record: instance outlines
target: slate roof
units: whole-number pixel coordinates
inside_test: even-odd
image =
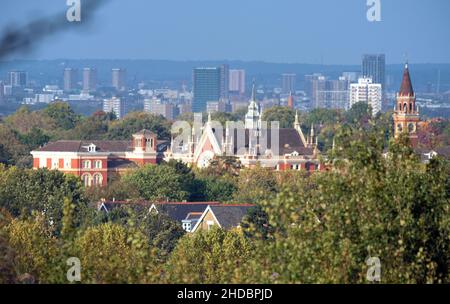
[[[112,159],[108,160],[108,168],[111,169],[131,169],[138,168],[138,165],[134,162],[130,160],[126,159]]]
[[[94,144],[97,148],[96,152],[123,152],[132,151],[131,141],[127,140],[107,141],[98,141],[64,140],[59,140],[61,141],[51,142],[44,146],[40,148],[35,150],[41,152],[88,152],[86,147],[92,144]]]
[[[279,155],[292,154],[290,153],[297,152],[301,155],[314,155],[314,149],[305,147],[297,130],[293,128],[283,128],[279,130],[278,151]],[[263,136],[267,136],[267,149],[272,149],[272,139],[271,130],[267,130]],[[237,131],[238,130],[234,130],[233,140],[234,142],[234,153],[236,154],[238,150]],[[248,129],[246,129],[245,134],[244,147],[248,149],[249,145],[250,138]],[[265,151],[260,151],[261,156],[265,154]],[[262,142],[262,137],[260,139]]]
[[[198,203],[156,203],[155,205],[158,211],[158,212],[166,214],[167,216],[176,221],[181,221],[187,218],[188,214],[192,213],[197,212],[203,213],[208,206],[218,205],[218,202],[200,202]]]
[[[247,204],[249,205],[211,205],[210,208],[214,214],[217,220],[220,224],[223,229],[228,229],[239,226],[244,218],[247,214],[250,209],[256,207],[253,205]]]

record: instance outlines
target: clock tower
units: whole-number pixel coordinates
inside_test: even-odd
[[[417,108],[415,104],[416,98],[413,89],[409,71],[408,64],[406,64],[404,69],[402,83],[399,91],[397,95],[397,99],[396,104],[394,111],[393,117],[394,123],[394,130],[395,138],[397,138],[403,133],[407,133],[413,147],[417,145],[418,141],[417,130],[417,125],[420,119],[418,106]]]

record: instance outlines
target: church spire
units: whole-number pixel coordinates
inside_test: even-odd
[[[399,93],[399,96],[414,96],[414,91],[413,89],[409,71],[408,65],[407,61],[404,68],[402,83],[401,84],[401,85]]]

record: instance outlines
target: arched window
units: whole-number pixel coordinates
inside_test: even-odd
[[[95,174],[93,177],[93,185],[96,186],[101,186],[102,184],[102,182],[103,178],[101,174]]]
[[[90,160],[86,160],[84,161],[83,162],[83,168],[86,169],[91,169],[91,162]]]
[[[103,168],[102,167],[102,161],[100,160],[96,160],[94,163],[94,168],[99,169]]]
[[[85,187],[90,187],[92,183],[92,178],[90,174],[84,174],[82,177],[82,181]]]
[[[402,132],[403,130],[402,124],[398,124],[397,127],[398,132]]]
[[[407,103],[404,103],[403,109],[405,113],[406,111],[407,113],[408,106],[407,108]]]
[[[414,104],[410,103],[410,111],[412,114],[413,110],[413,105]]]
[[[408,132],[410,133],[414,133],[416,128],[414,124],[413,123],[409,123],[411,124],[408,124]]]

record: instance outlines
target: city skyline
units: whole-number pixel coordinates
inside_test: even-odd
[[[86,28],[77,28],[76,24],[73,29],[47,37],[32,52],[15,54],[5,59],[105,58],[118,59],[163,59],[181,61],[204,60],[234,60],[285,63],[336,64],[358,64],[362,53],[385,53],[387,63],[404,63],[407,57],[411,63],[449,63],[450,42],[445,38],[445,28],[449,28],[450,22],[444,13],[450,8],[449,1],[439,0],[432,7],[421,1],[381,1],[381,22],[369,22],[366,17],[368,8],[365,1],[354,0],[336,3],[330,0],[310,1],[294,1],[290,0],[276,1],[248,1],[242,3],[235,0],[213,4],[202,1],[187,3],[179,1],[149,3],[138,0],[131,5],[125,5],[117,1],[110,1],[96,12],[92,23]],[[48,0],[22,5],[23,0],[7,3],[1,5],[6,17],[0,21],[0,28],[5,29],[13,25],[22,25],[33,20],[66,10],[65,0],[60,3]],[[113,22],[121,17],[122,22]],[[114,48],[109,47],[114,40]],[[418,19],[424,22],[411,22]],[[359,43],[354,43],[357,36]]]

